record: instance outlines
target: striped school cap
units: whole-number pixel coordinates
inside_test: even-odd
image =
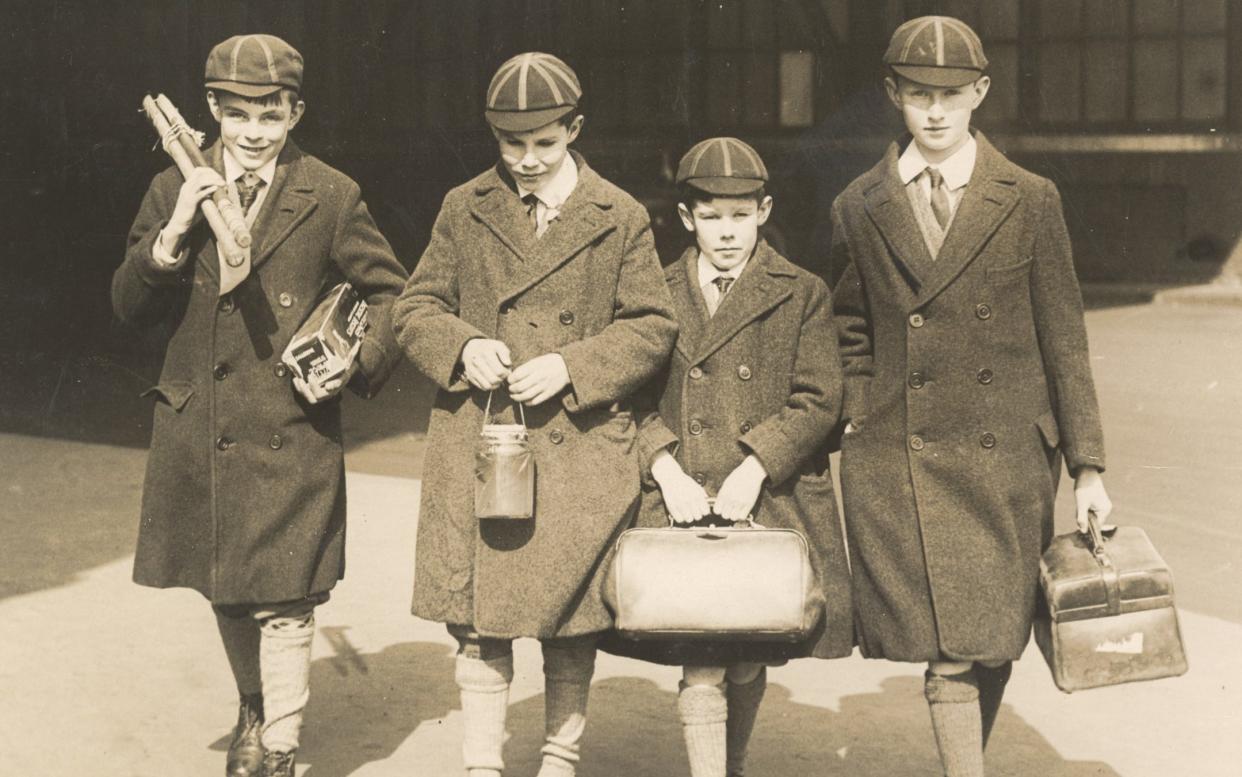
[[[945,16],[923,16],[905,22],[894,32],[883,60],[895,73],[912,81],[937,87],[955,87],[972,83],[982,75],[988,65],[979,36],[961,20]]]
[[[288,88],[301,92],[304,61],[300,53],[285,41],[275,36],[265,34],[235,35],[215,46],[207,58],[205,73],[205,87],[229,92],[248,97],[262,97],[283,88]]]
[[[536,129],[561,118],[577,108],[582,91],[577,75],[566,63],[553,55],[537,52],[527,52],[513,57],[502,64],[493,77],[487,91],[485,117],[492,126],[504,131],[519,132]]]
[[[679,164],[675,180],[678,185],[686,184],[710,194],[725,196],[738,196],[752,193],[763,187],[768,180],[768,172],[761,158],[751,146],[740,140],[730,137],[716,137],[701,141],[686,152]]]

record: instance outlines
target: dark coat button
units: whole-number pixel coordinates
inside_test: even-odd
[[[229,366],[225,363],[221,362],[221,363],[216,364],[213,370],[213,374],[216,380],[223,381],[229,374]]]
[[[753,428],[750,422],[746,421],[740,425],[740,431],[742,434],[746,434],[750,432]]]
[[[914,328],[920,328],[925,324],[925,319],[923,315],[919,313],[912,313],[908,319],[909,325]]]
[[[706,478],[704,474],[700,472],[696,472],[692,477],[697,484],[702,485],[706,484]]]
[[[923,374],[917,371],[911,373],[908,379],[908,385],[913,389],[921,389],[925,384],[925,378]]]
[[[274,368],[274,373],[277,378],[283,378],[287,377],[289,370],[287,366],[283,363],[278,363]]]
[[[500,315],[508,315],[512,312],[514,308],[511,304],[506,303],[501,305],[500,310]]]
[[[226,451],[233,444],[232,440],[224,436],[219,436],[216,441],[216,448],[221,451]]]
[[[269,446],[274,450],[279,450],[283,445],[283,441],[282,437],[278,434],[273,434],[269,441]]]
[[[558,445],[564,441],[564,434],[558,429],[554,429],[549,432],[549,438],[552,443]]]
[[[571,325],[574,321],[574,313],[569,310],[562,310],[559,315],[559,320],[562,325]]]
[[[690,378],[694,379],[698,379],[702,378],[704,373],[701,367],[695,366],[689,370],[689,374]]]
[[[990,318],[992,314],[992,308],[986,303],[977,304],[975,311],[978,318],[982,320],[986,320]]]
[[[278,296],[278,301],[281,306],[287,308],[292,306],[293,302],[292,296],[286,292],[281,292]]]
[[[925,445],[924,439],[918,435],[912,435],[909,440],[909,444],[910,448],[916,451],[920,451],[924,449]]]
[[[986,367],[978,371],[977,375],[977,379],[979,383],[986,385],[991,383],[994,376],[992,371]]]
[[[235,303],[233,299],[230,295],[225,295],[219,299],[217,307],[221,313],[228,314],[232,312],[235,308]]]
[[[991,449],[997,444],[997,440],[994,434],[989,432],[983,434],[980,439],[981,446],[986,449]]]
[[[689,432],[693,435],[700,435],[703,431],[703,424],[697,419],[689,421]]]
[[[750,380],[752,376],[752,370],[746,365],[740,365],[737,369],[738,377],[743,380]]]

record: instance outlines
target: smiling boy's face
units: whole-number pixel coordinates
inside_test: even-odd
[[[529,131],[515,132],[500,130],[493,127],[493,133],[497,140],[502,161],[517,183],[524,189],[536,193],[556,175],[568,154],[568,147],[577,138],[584,120],[582,116],[576,116],[568,126],[559,120]]]
[[[213,116],[220,124],[221,141],[244,170],[256,171],[278,155],[287,141],[289,131],[298,123],[305,109],[304,102],[298,101],[294,104],[283,94],[269,104],[261,104],[232,93],[211,91],[208,95],[208,102]]]
[[[905,124],[927,161],[934,164],[944,161],[964,145],[969,137],[970,120],[973,112],[982,103],[990,85],[990,79],[985,75],[972,83],[955,87],[941,87],[918,83],[902,77],[889,77],[885,79],[885,85],[890,99],[901,113]]]
[[[679,202],[678,211],[685,228],[694,234],[701,253],[719,270],[729,271],[751,256],[758,239],[758,230],[767,220],[771,212],[772,198],[765,195],[761,201],[752,196],[727,197],[715,196],[710,199],[695,202],[691,205]]]

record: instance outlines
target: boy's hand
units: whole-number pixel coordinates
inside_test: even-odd
[[[514,369],[508,378],[511,397],[518,402],[530,405],[538,405],[554,396],[570,383],[570,376],[563,357],[557,353],[548,353],[528,361]]]
[[[1090,467],[1083,467],[1075,479],[1075,497],[1077,509],[1077,523],[1080,532],[1086,532],[1088,527],[1088,512],[1095,512],[1102,527],[1112,510],[1112,505],[1104,487],[1101,474],[1097,469]]]
[[[728,520],[736,522],[747,520],[751,513],[767,474],[759,460],[753,454],[747,456],[726,478],[717,495],[715,503],[715,512]]]
[[[463,348],[461,358],[467,381],[478,389],[489,391],[496,389],[510,375],[511,355],[508,347],[503,341],[480,338],[476,338],[468,341]]]
[[[292,379],[295,390],[310,404],[317,404],[333,397],[340,393],[352,373],[348,372],[340,376],[328,380],[321,384],[315,383],[308,383],[302,380],[295,375]]]
[[[181,186],[176,204],[163,233],[165,243],[164,247],[170,255],[175,254],[181,239],[191,226],[198,210],[199,204],[217,189],[226,185],[225,181],[214,169],[207,167],[196,167],[185,180]]]
[[[670,517],[675,524],[686,524],[695,522],[711,512],[709,498],[702,486],[686,474],[674,458],[665,449],[656,454],[651,466],[651,473],[660,488],[663,500]]]

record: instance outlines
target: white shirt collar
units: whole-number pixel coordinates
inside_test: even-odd
[[[551,178],[538,190],[533,191],[524,188],[519,183],[517,188],[520,199],[532,193],[548,208],[554,210],[559,210],[575,189],[579,178],[578,169],[572,155],[567,154],[557,173]]]
[[[713,283],[717,277],[730,277],[735,281],[740,277],[751,257],[749,256],[736,266],[727,271],[720,270],[700,251],[698,255],[698,281],[700,290]]]
[[[232,183],[242,176],[247,171],[242,166],[233,156],[227,147],[224,147],[222,153],[226,181]],[[270,160],[255,172],[269,188],[274,178],[278,155]]]
[[[949,190],[956,190],[966,185],[970,180],[976,160],[978,144],[972,134],[963,146],[950,157],[937,165],[930,165],[920,151],[916,142],[912,140],[898,159],[898,173],[903,184],[908,184],[919,176],[929,166],[936,167],[942,175]]]

